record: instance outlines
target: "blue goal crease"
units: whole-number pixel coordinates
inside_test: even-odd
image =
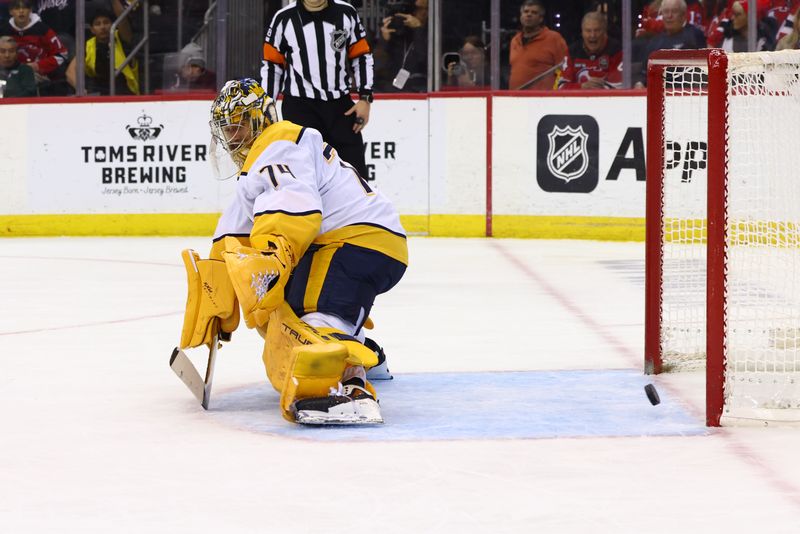
[[[661,403],[652,407],[643,391],[648,379],[637,370],[581,370],[396,374],[394,380],[376,382],[385,424],[373,426],[308,427],[287,422],[280,415],[278,395],[266,382],[212,395],[210,414],[226,424],[260,433],[323,441],[355,440],[360,441],[525,439],[701,435],[707,433],[704,422],[693,416],[668,394],[660,391]]]

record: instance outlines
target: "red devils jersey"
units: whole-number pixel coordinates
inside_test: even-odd
[[[558,89],[582,89],[581,85],[590,78],[600,78],[604,80],[604,88],[620,88],[622,84],[622,51],[619,41],[609,38],[605,48],[598,54],[589,54],[585,49],[582,41],[575,42],[569,48],[566,64],[558,83]]]
[[[24,28],[17,28],[13,23],[13,19],[0,21],[0,35],[9,35],[14,37],[18,46],[18,53],[17,58],[19,62],[25,64],[33,62],[38,62],[40,74],[46,75],[55,70],[65,62],[68,52],[53,30],[44,24],[36,14],[31,14],[30,23]]]
[[[791,2],[787,1],[784,5],[777,5],[769,12],[768,17],[775,19],[778,30],[775,37],[776,42],[793,31],[794,26],[799,23],[795,18],[795,14],[800,7],[800,0],[795,0]]]

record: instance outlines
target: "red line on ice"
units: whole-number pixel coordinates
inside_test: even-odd
[[[558,290],[523,261],[504,248],[499,242],[492,240],[489,244],[511,263],[527,276],[537,283],[546,293],[571,313],[588,328],[608,342],[612,347],[631,359],[634,366],[643,366],[643,358],[639,356],[622,342],[606,330],[586,313],[566,295]],[[713,437],[720,437],[724,439],[729,449],[742,461],[759,471],[766,482],[774,488],[796,506],[800,507],[800,488],[782,476],[781,472],[764,462],[758,452],[742,442],[728,429],[713,429],[709,435]],[[683,402],[684,406],[689,407],[699,419],[705,420],[704,414],[697,414],[695,409],[691,409],[691,403]]]
[[[182,314],[182,311],[174,311],[165,313],[150,315],[120,319],[100,321],[80,324],[69,325],[14,331],[4,332],[0,332],[0,336],[16,335],[23,334],[61,330],[89,327],[95,326],[130,322]]]

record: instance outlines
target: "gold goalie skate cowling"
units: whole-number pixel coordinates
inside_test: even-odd
[[[323,397],[328,395],[330,388],[336,388],[347,366],[363,366],[368,369],[378,363],[377,355],[367,347],[332,328],[315,328],[300,320],[287,303],[283,302],[270,316],[265,329],[259,327],[259,332],[265,340],[263,358],[267,375],[272,385],[281,395],[280,403],[283,416],[290,421],[295,421],[290,409],[294,400],[311,397]],[[368,382],[366,386],[373,396],[378,398],[374,389]]]

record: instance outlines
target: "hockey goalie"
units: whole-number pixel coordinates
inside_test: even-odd
[[[256,328],[264,339],[263,360],[269,381],[280,394],[280,408],[285,419],[304,424],[371,424],[383,422],[376,392],[369,379],[391,378],[382,349],[363,334],[376,296],[391,289],[403,277],[408,261],[406,237],[395,208],[328,145],[318,131],[278,119],[274,103],[253,78],[227,81],[212,105],[210,123],[213,142],[228,153],[239,169],[235,197],[218,220],[209,259],[202,259],[191,249],[183,252],[189,285],[180,349],[206,345],[215,353],[218,339],[227,340],[238,325],[241,311],[248,328]]]

